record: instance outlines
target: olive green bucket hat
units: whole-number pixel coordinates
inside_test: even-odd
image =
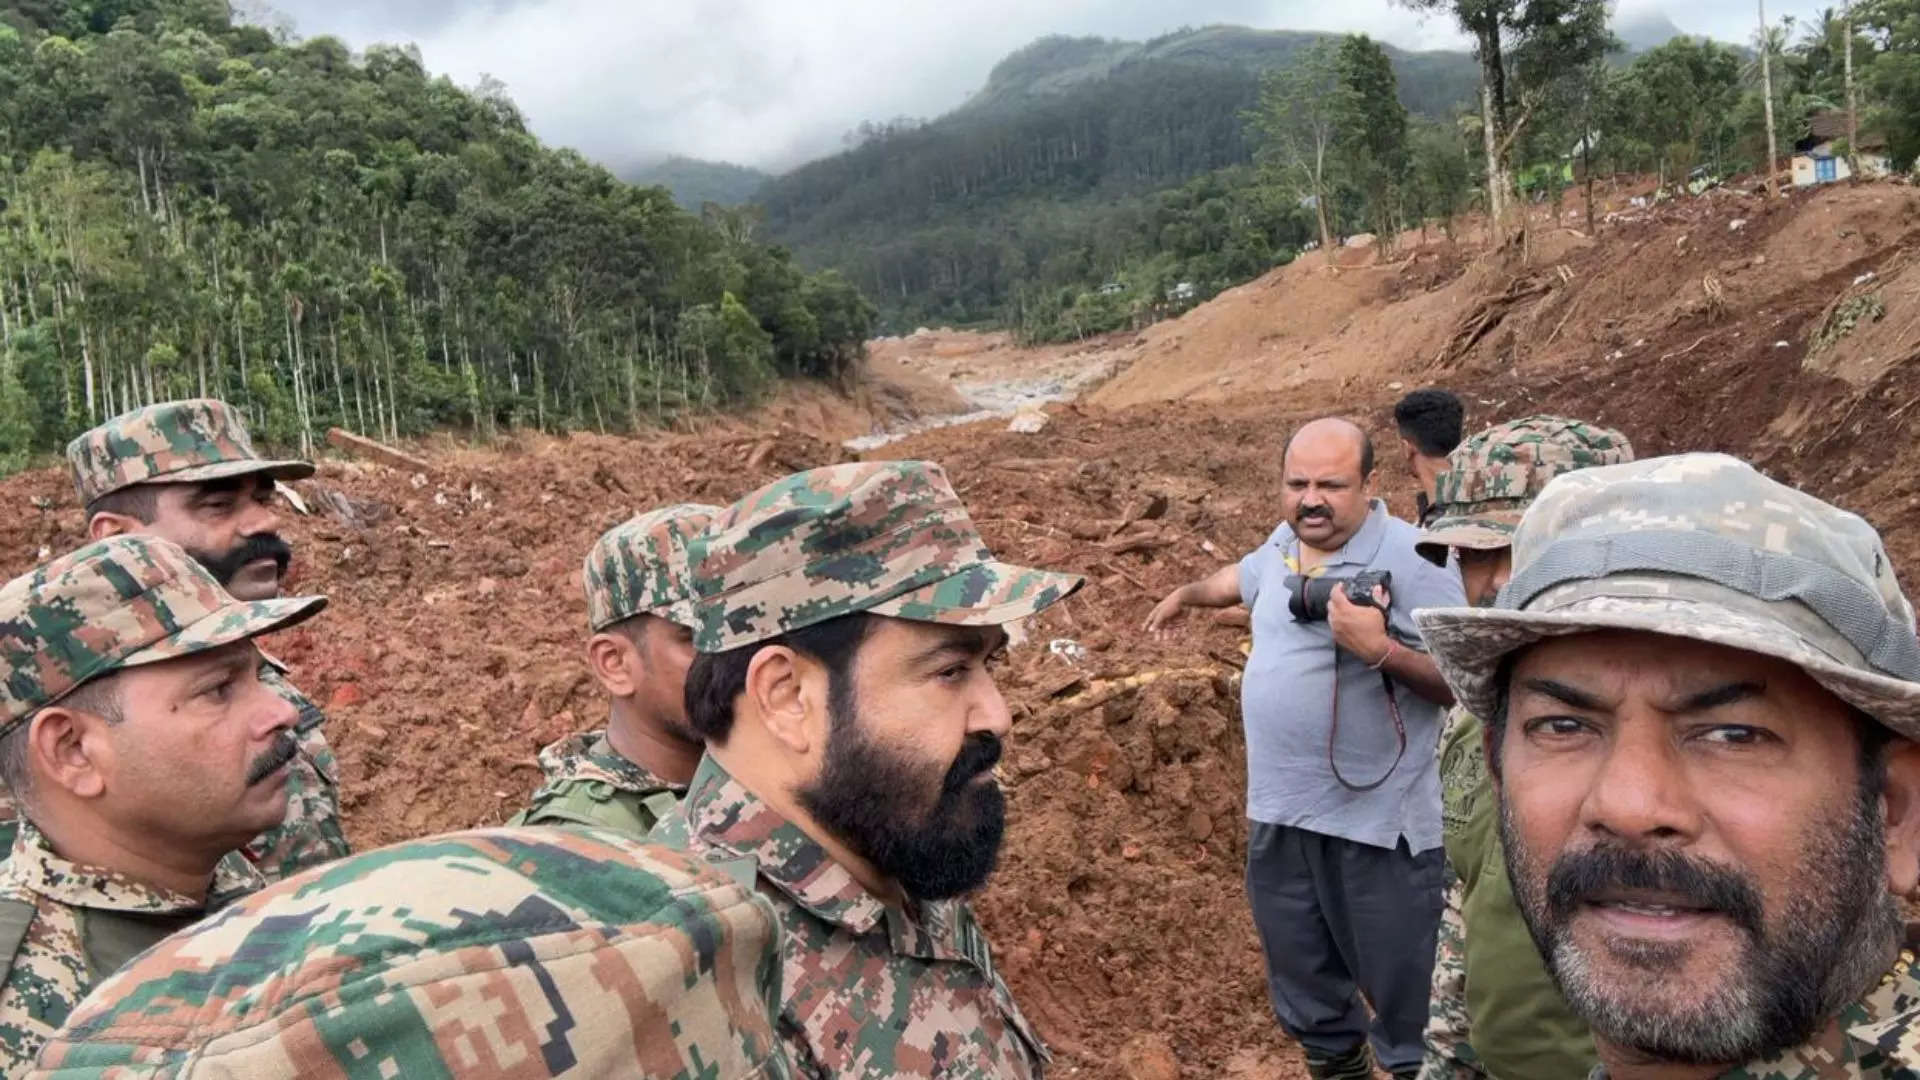
[[[1413,613],[1431,655],[1464,708],[1478,716],[1492,716],[1500,698],[1499,671],[1505,657],[1545,638],[1609,629],[1636,630],[1720,644],[1792,662],[1833,693],[1908,738],[1920,738],[1920,647],[1913,608],[1899,585],[1879,534],[1860,517],[1765,477],[1747,463],[1723,454],[1694,453],[1568,473],[1552,481],[1529,509],[1513,537],[1514,574],[1491,608],[1427,609]]]

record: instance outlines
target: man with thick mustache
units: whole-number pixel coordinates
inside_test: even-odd
[[[1309,1074],[1318,1079],[1365,1080],[1377,1064],[1399,1077],[1419,1070],[1443,881],[1441,807],[1434,753],[1444,707],[1453,699],[1411,626],[1413,608],[1462,603],[1460,576],[1415,554],[1418,531],[1371,497],[1374,457],[1367,434],[1349,420],[1330,418],[1307,423],[1289,441],[1284,462],[1283,522],[1260,548],[1209,577],[1176,590],[1151,611],[1146,628],[1157,633],[1188,606],[1221,607],[1243,602],[1252,610],[1253,650],[1244,675],[1242,708],[1248,759],[1248,894],[1265,953],[1271,997],[1280,1023],[1305,1051]],[[1391,572],[1391,588],[1374,590],[1370,607],[1335,587],[1323,617],[1296,618],[1290,602],[1302,578],[1351,576],[1366,569]]]
[[[1009,638],[1002,625],[1036,613],[1078,589],[1079,577],[1008,565],[992,558],[939,467],[923,461],[840,465],[801,473],[754,491],[720,513],[693,547],[697,657],[687,679],[688,718],[709,745],[682,805],[653,835],[717,861],[749,867],[785,926],[784,985],[779,1027],[802,1077],[1035,1077],[1048,1056],[995,971],[987,941],[963,895],[983,885],[995,865],[1004,827],[1004,799],[993,772],[1012,719],[989,669]]]
[[[147,947],[263,882],[238,849],[286,816],[288,768],[296,758],[296,708],[259,681],[263,665],[253,637],[305,620],[325,606],[321,597],[236,601],[189,553],[158,537],[121,536],[88,545],[0,587],[0,775],[25,812],[0,881],[0,1072],[16,1076],[90,988]]]
[[[1897,1078],[1920,1071],[1920,980],[1912,971],[1915,930],[1902,926],[1899,902],[1920,884],[1920,654],[1913,614],[1878,535],[1868,523],[1721,454],[1691,454],[1567,473],[1546,486],[1513,534],[1513,576],[1492,608],[1418,611],[1416,620],[1462,707],[1485,719],[1486,756],[1498,798],[1506,868],[1531,936],[1565,998],[1592,1029],[1600,1059],[1596,1078]]]
[[[126,534],[154,535],[173,542],[200,561],[233,596],[246,602],[277,597],[292,552],[276,531],[280,520],[273,508],[276,480],[310,477],[314,467],[307,462],[263,459],[255,452],[240,414],[225,402],[205,399],[161,403],[122,415],[78,436],[66,450],[91,540]],[[283,669],[269,657],[259,679],[296,708],[299,754],[287,774],[287,817],[248,843],[245,854],[270,882],[349,853],[339,818],[339,797],[334,755],[321,729],[325,719],[320,709],[286,679]],[[14,817],[7,794],[0,794],[0,816]]]

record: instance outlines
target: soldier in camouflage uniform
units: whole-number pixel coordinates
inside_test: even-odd
[[[151,534],[173,541],[202,562],[233,595],[246,601],[276,596],[292,552],[275,531],[279,521],[272,508],[276,481],[311,476],[314,467],[306,462],[262,459],[255,453],[240,415],[230,406],[214,399],[161,403],[117,417],[77,437],[66,452],[92,540],[125,533]],[[244,852],[269,881],[349,852],[339,818],[339,798],[335,758],[321,729],[325,719],[320,709],[286,679],[284,668],[269,656],[260,678],[298,710],[300,754],[289,775],[287,819],[255,839]],[[14,811],[0,794],[0,820],[12,819]]]
[[[1439,762],[1450,881],[1437,944],[1422,1080],[1466,1080],[1477,1077],[1572,1077],[1584,1075],[1597,1060],[1586,1025],[1563,1002],[1541,962],[1512,898],[1496,828],[1494,796],[1487,774],[1480,721],[1456,705],[1442,736]],[[1619,431],[1560,417],[1531,416],[1497,425],[1472,437],[1455,450],[1437,483],[1437,517],[1422,534],[1416,549],[1439,566],[1456,555],[1469,604],[1488,606],[1511,574],[1511,536],[1525,509],[1552,478],[1575,469],[1632,461],[1631,444]]]
[[[153,943],[262,882],[238,848],[286,813],[288,764],[296,757],[295,708],[262,684],[254,636],[301,621],[325,605],[319,596],[238,602],[187,552],[159,538],[127,535],[88,545],[0,587],[0,652],[7,669],[0,691],[0,773],[26,810],[0,881],[0,1068],[15,1076],[92,985]]]
[[[32,1076],[49,1078],[228,1077],[262,1080],[398,1077],[472,1078],[635,1077],[651,1080],[785,1080],[791,1069],[773,1027],[780,985],[778,920],[750,888],[700,860],[608,830],[500,828],[411,841],[338,861],[272,887],[160,943],[99,987],[46,1047]]]
[[[925,462],[848,464],[801,473],[757,490],[722,512],[694,547],[697,658],[687,680],[689,719],[709,745],[683,804],[653,835],[716,860],[748,860],[786,929],[781,1034],[805,1077],[1031,1077],[1040,1075],[1048,1055],[995,971],[987,940],[963,897],[990,876],[1004,828],[1004,800],[993,773],[1011,717],[987,667],[1007,642],[1002,625],[1046,609],[1082,584],[1078,577],[1006,565],[987,550],[940,468]]]
[[[1528,929],[1565,999],[1592,1030],[1600,1062],[1591,1076],[1725,1076],[1753,1080],[1899,1079],[1920,1075],[1920,979],[1912,969],[1917,928],[1903,926],[1898,898],[1920,888],[1920,637],[1879,535],[1864,521],[1719,454],[1692,454],[1568,472],[1547,484],[1512,535],[1513,575],[1491,608],[1423,609],[1415,618],[1462,706],[1487,720],[1486,744],[1509,880]]]
[[[636,516],[601,535],[587,556],[583,572],[591,635],[585,652],[589,668],[612,699],[607,729],[570,736],[543,749],[538,757],[547,782],[533,794],[531,807],[513,819],[514,824],[594,824],[643,836],[678,802],[699,760],[703,744],[686,722],[685,677],[693,656],[691,598],[687,546],[719,509],[696,504],[677,504]]]

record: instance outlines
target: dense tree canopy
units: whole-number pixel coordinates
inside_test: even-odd
[[[778,374],[840,375],[859,354],[874,312],[850,283],[835,273],[808,274],[755,238],[752,218],[689,215],[662,189],[629,186],[572,152],[543,148],[496,86],[469,91],[426,73],[415,50],[381,46],[356,57],[336,39],[290,40],[232,20],[223,0],[11,0],[0,18],[0,456],[50,450],[102,417],[154,400],[189,394],[221,395],[246,407],[266,439],[305,446],[331,423],[395,437],[449,424],[487,435],[502,425],[628,428],[686,409],[750,400]]]

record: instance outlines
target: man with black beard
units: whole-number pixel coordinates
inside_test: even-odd
[[[1004,827],[1004,799],[992,772],[1012,720],[988,668],[1009,640],[1001,625],[1035,614],[1079,588],[1079,577],[1008,565],[992,558],[939,467],[922,461],[842,465],[801,473],[754,491],[720,513],[692,547],[696,658],[687,677],[687,718],[709,746],[681,806],[652,836],[752,873],[781,916],[785,932],[780,1028],[801,1076],[1033,1077],[1041,1074],[1047,1054],[994,969],[988,945],[963,895],[983,885],[995,865]]]
[[[313,465],[299,461],[263,459],[255,452],[240,414],[224,401],[201,399],[160,403],[116,417],[76,437],[66,449],[78,497],[85,509],[90,540],[133,534],[157,536],[178,545],[200,562],[238,600],[253,602],[277,597],[292,551],[276,531],[280,521],[273,507],[277,481],[312,476]],[[286,818],[254,839],[242,852],[270,882],[349,853],[339,818],[339,795],[334,755],[321,730],[325,718],[320,709],[287,680],[283,668],[268,656],[258,678],[298,711],[294,732],[299,751],[288,771]],[[0,813],[12,819],[12,806],[0,805]]]
[[[1902,926],[1897,899],[1920,885],[1920,683],[1920,638],[1879,536],[1863,519],[1780,484],[1725,455],[1692,454],[1567,473],[1546,486],[1513,534],[1513,576],[1492,608],[1418,611],[1416,621],[1462,707],[1487,719],[1484,738],[1513,893],[1541,955],[1570,1005],[1591,1026],[1601,1061],[1596,1078],[1895,1078],[1920,1071],[1920,981],[1911,970],[1920,933]]]

